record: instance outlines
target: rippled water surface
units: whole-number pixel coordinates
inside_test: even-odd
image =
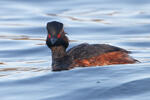
[[[149,87],[150,79],[150,0],[73,0],[5,0],[1,0],[0,3],[0,53],[0,100],[150,100],[150,85]],[[84,42],[91,43],[105,43],[121,47],[126,49],[132,51],[131,56],[141,61],[141,63],[124,65],[114,65],[101,67],[83,68],[76,68],[72,70],[59,72],[51,72],[51,53],[45,44],[45,40],[47,34],[45,26],[48,21],[55,21],[53,20],[64,22],[65,30],[68,34],[69,39],[71,40],[69,48]]]

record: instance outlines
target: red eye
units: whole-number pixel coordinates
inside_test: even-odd
[[[51,35],[49,33],[48,37],[51,38]]]
[[[58,33],[57,38],[60,38],[61,36],[61,34],[59,34]]]

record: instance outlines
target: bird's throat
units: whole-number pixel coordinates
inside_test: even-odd
[[[61,46],[55,46],[51,48],[52,56],[52,67],[53,71],[66,70],[70,69],[72,66],[71,67],[72,63],[72,57],[71,57],[68,55],[67,55],[65,47]]]
[[[52,48],[51,46],[52,58],[53,60],[65,57],[67,54],[66,55],[66,51],[65,47],[61,46],[53,46]]]

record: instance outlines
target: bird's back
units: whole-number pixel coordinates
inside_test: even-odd
[[[68,50],[67,54],[72,57],[73,62],[73,66],[79,67],[80,66],[84,67],[93,66],[101,66],[105,65],[120,64],[131,64],[136,62],[138,61],[134,59],[128,55],[129,51],[126,50],[121,48],[109,45],[103,44],[81,44],[79,45],[74,47],[69,50]]]
[[[96,56],[103,55],[101,54],[112,52],[119,51],[127,53],[128,53],[130,52],[126,50],[121,48],[105,44],[92,44],[84,43],[79,45],[78,45],[72,48],[67,51],[67,54],[73,57],[73,59],[85,59],[90,58]]]

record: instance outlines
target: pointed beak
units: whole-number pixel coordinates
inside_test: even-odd
[[[53,46],[56,42],[57,40],[58,39],[54,37],[50,39],[50,40]]]

